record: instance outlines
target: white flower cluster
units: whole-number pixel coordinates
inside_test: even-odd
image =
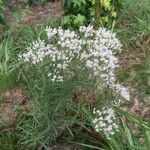
[[[117,39],[115,34],[110,31],[108,31],[104,28],[99,28],[98,30],[94,30],[92,26],[87,26],[89,27],[82,26],[79,30],[78,34],[73,31],[67,30],[60,28],[55,28],[47,27],[46,30],[47,35],[51,43],[46,45],[43,41],[39,40],[31,45],[27,50],[28,51],[20,56],[25,62],[31,61],[34,64],[41,62],[45,58],[47,58],[53,62],[49,65],[54,65],[55,69],[52,73],[51,71],[49,75],[52,79],[52,81],[63,81],[63,76],[59,74],[60,70],[63,70],[64,72],[72,61],[72,60],[77,59],[86,66],[84,67],[91,69],[93,73],[96,77],[100,78],[113,90],[125,99],[130,101],[130,96],[127,88],[124,87],[117,82],[115,74],[115,70],[118,66],[118,60],[115,56],[115,52],[121,52],[121,42]],[[51,40],[54,36],[56,40]]]
[[[19,55],[20,59],[21,59],[25,62],[30,62],[34,64],[37,64],[44,61],[45,58],[49,58],[47,59],[51,60],[51,64],[49,64],[50,66],[54,68],[53,73],[49,73],[48,76],[49,77],[51,77],[51,79],[53,82],[56,81],[58,82],[63,81],[63,76],[59,74],[61,70],[65,70],[68,66],[68,63],[69,65],[71,59],[61,51],[51,44],[47,44],[45,47],[45,43],[39,39],[38,41],[34,42],[27,48],[27,52],[22,54],[23,55]]]
[[[45,43],[39,39],[38,41],[34,42],[33,43],[31,46],[27,48],[27,53],[25,53],[19,56],[20,58],[24,60],[24,62],[32,61],[33,65],[34,64],[38,63],[42,61],[45,55],[46,50],[45,52],[45,50],[46,46],[45,48]]]
[[[68,30],[64,30],[61,28],[56,29],[56,28],[53,29],[49,27],[47,27],[46,30],[48,38],[50,39],[55,35],[57,35],[59,38],[59,40],[57,44],[61,46],[62,48],[66,48],[65,49],[66,54],[68,54],[70,58],[74,58],[74,56],[80,53],[83,47],[86,43],[84,39],[82,39],[73,31]]]
[[[92,123],[94,126],[96,132],[103,132],[108,139],[109,139],[111,135],[114,135],[115,131],[119,131],[118,129],[118,125],[116,124],[116,120],[115,113],[113,109],[114,108],[109,108],[103,107],[102,111],[94,109],[93,112],[93,114],[97,115],[96,116],[92,122]]]
[[[95,31],[92,27],[81,27],[80,30],[85,36],[86,38],[86,42],[88,46],[88,50],[83,52],[81,55],[81,58],[87,60],[85,65],[93,69],[94,74],[97,76],[99,75],[106,83],[112,89],[121,95],[124,99],[129,100],[130,100],[130,96],[128,90],[124,87],[117,83],[116,84],[115,69],[119,66],[118,64],[118,60],[115,56],[116,51],[117,52],[120,52],[122,46],[118,39],[117,39],[115,34],[109,31],[108,31],[104,28],[100,28],[100,29]]]

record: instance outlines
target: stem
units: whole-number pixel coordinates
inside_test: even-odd
[[[95,3],[95,12],[94,23],[94,27],[95,31],[97,28],[98,30],[100,19],[102,12],[103,0],[96,0]]]

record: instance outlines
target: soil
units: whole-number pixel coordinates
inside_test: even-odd
[[[142,63],[143,57],[143,53],[138,49],[134,50],[130,50],[129,52],[122,53],[119,57],[119,64],[121,68],[128,68],[128,69],[133,67]]]
[[[33,5],[29,6],[24,4],[25,3],[21,3],[14,1],[12,1],[11,4],[8,5],[5,11],[5,15],[8,23],[10,25],[14,25],[18,23],[21,24],[19,23],[35,24],[40,23],[44,21],[49,20],[53,21],[56,20],[62,16],[62,10],[61,3],[58,1],[54,2],[50,2],[47,4],[42,6],[41,4],[37,3],[36,3]]]
[[[22,112],[28,112],[32,110],[33,110],[33,104],[32,106],[31,101],[29,101],[24,90],[21,88],[15,88],[17,89],[7,91],[1,94],[0,99],[1,97],[1,104],[0,119],[6,122],[7,122],[11,123],[10,122],[14,123],[15,122],[21,117],[19,113],[18,115],[16,112],[17,108]]]

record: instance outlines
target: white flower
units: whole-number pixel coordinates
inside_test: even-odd
[[[93,113],[95,114],[95,118],[93,119],[92,123],[94,127],[96,132],[103,132],[109,140],[110,136],[111,135],[115,134],[115,131],[118,131],[118,127],[116,123],[116,119],[113,108],[109,108],[103,107],[101,113],[100,112],[99,114],[100,110],[96,110],[94,107]]]

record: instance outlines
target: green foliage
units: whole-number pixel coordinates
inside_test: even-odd
[[[4,132],[0,132],[0,140],[1,138],[0,143],[0,148],[3,150],[13,150],[20,149],[18,146],[20,145],[17,145],[17,142],[19,138],[15,132],[16,131],[13,132],[6,133]]]
[[[119,28],[119,30],[122,40],[127,45],[136,45],[136,44],[140,37],[140,39],[149,37],[150,33],[150,1],[148,0],[128,0],[124,1],[120,0],[119,2],[121,6],[121,10],[119,13],[119,18],[116,23]]]
[[[119,108],[116,108],[117,113],[123,116],[127,119],[126,122],[126,123],[127,124],[123,123],[122,128],[122,133],[121,131],[122,136],[120,135],[124,140],[119,140],[119,135],[118,138],[116,136],[115,138],[110,140],[109,143],[112,148],[112,149],[121,150],[119,149],[125,150],[127,149],[132,150],[137,150],[135,149],[144,150],[150,149],[150,135],[149,137],[150,130],[150,126],[149,122],[144,121],[139,118],[134,116],[127,112],[126,112]],[[132,123],[137,126],[138,126],[137,133],[135,134],[132,129],[134,127],[129,123]],[[141,141],[142,139],[142,143]]]
[[[3,0],[0,0],[0,27],[3,26],[1,27],[5,29],[8,28],[6,20],[4,14],[5,5]]]
[[[96,0],[64,0],[64,16],[62,20],[62,23],[65,27],[70,26],[74,27],[78,27],[81,25],[88,25],[91,23],[94,18],[96,10]],[[117,6],[119,2],[118,1],[108,0],[102,0],[100,2],[102,6],[102,10],[103,11],[99,10],[101,14],[101,21],[104,26],[108,26],[116,17],[117,15],[116,10],[116,6]]]
[[[7,89],[10,88],[14,87],[15,83],[17,79],[17,71],[18,65],[15,61],[15,58],[12,57],[13,53],[12,55],[12,39],[10,38],[3,40],[1,44],[0,45],[0,92],[2,92],[2,91]]]

